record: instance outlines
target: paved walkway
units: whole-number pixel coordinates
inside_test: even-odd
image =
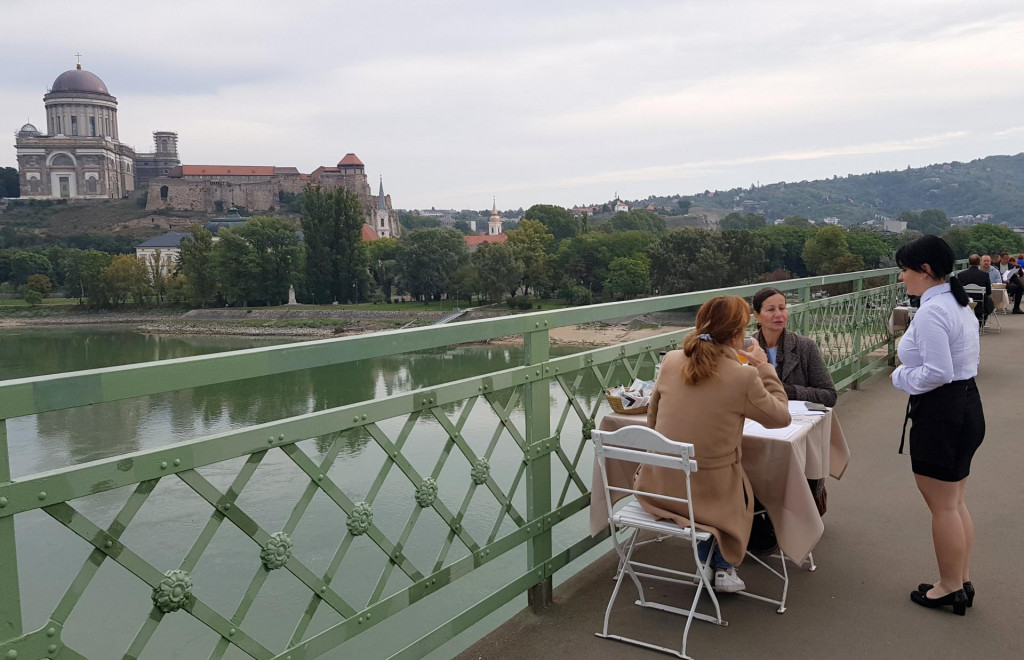
[[[726,628],[694,621],[688,648],[694,658],[1024,658],[1024,568],[1024,417],[1021,413],[1021,397],[1024,392],[1024,316],[1001,316],[1003,333],[982,336],[982,365],[978,380],[987,419],[987,436],[974,461],[967,493],[977,532],[971,575],[979,595],[966,617],[956,617],[946,610],[928,611],[909,602],[909,592],[920,582],[936,578],[928,512],[914,485],[908,457],[896,454],[907,396],[891,388],[887,370],[841,396],[836,409],[853,453],[850,466],[842,481],[828,479],[829,510],[825,517],[826,532],[814,552],[818,571],[792,570],[786,614],[778,615],[772,605],[728,595],[722,597]],[[606,658],[665,658],[662,654],[593,636],[600,629],[616,563],[609,541],[609,553],[556,589],[554,605],[540,617],[526,610],[458,656],[463,659]],[[678,648],[683,621],[677,616],[632,606],[636,593],[626,584],[611,620],[622,631]],[[748,560],[740,570],[751,589],[762,583],[763,570]],[[657,586],[650,593],[688,601],[693,592]],[[681,549],[662,542],[653,552],[665,557]]]

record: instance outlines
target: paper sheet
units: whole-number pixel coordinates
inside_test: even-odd
[[[776,429],[768,429],[752,419],[746,419],[744,426],[744,435],[754,435],[764,437],[779,439],[788,439],[802,428],[803,424],[791,424],[785,427]]]
[[[799,415],[822,416],[826,414],[824,411],[813,410],[809,410],[806,405],[806,402],[790,400],[788,403],[788,408],[791,415]]]

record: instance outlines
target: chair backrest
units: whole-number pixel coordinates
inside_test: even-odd
[[[595,430],[591,433],[595,447],[595,457],[598,462],[604,483],[605,493],[609,514],[613,511],[614,501],[629,494],[688,504],[692,515],[693,509],[690,499],[690,474],[698,469],[692,444],[677,442],[669,439],[659,432],[642,425],[629,425],[612,432]],[[610,485],[608,479],[607,460],[622,460],[644,465],[648,465],[680,470],[684,475],[686,498],[679,498],[657,493]],[[617,493],[618,497],[613,498],[612,493]]]
[[[980,301],[984,299],[985,293],[985,287],[977,284],[968,284],[963,287],[968,296],[973,299]]]

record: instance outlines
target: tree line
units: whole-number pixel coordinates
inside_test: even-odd
[[[895,249],[925,232],[942,233],[960,258],[972,252],[1024,251],[1024,239],[1007,228],[990,225],[951,228],[941,211],[904,215],[913,228],[894,236],[863,229],[813,225],[797,215],[778,226],[767,226],[762,216],[732,214],[720,229],[690,228],[667,230],[661,216],[641,209],[596,220],[550,205],[531,206],[503,243],[484,243],[471,253],[460,231],[438,227],[407,229],[401,237],[362,241],[364,215],[358,199],[342,188],[330,191],[310,187],[303,195],[301,225],[281,217],[252,217],[242,227],[220,230],[216,237],[198,225],[192,227],[170,272],[160,266],[160,254],[147,259],[60,247],[0,250],[0,283],[35,300],[55,287],[84,303],[105,306],[132,304],[187,304],[194,307],[276,305],[286,302],[293,288],[298,302],[314,304],[377,302],[386,303],[405,295],[424,302],[442,299],[501,302],[528,308],[539,298],[558,298],[573,305],[892,266]]]

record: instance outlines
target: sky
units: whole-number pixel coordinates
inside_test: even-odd
[[[42,97],[59,73],[73,68],[79,51],[83,68],[98,75],[117,98],[120,138],[140,152],[152,151],[152,131],[176,130],[184,164],[293,166],[306,173],[355,152],[365,164],[374,191],[380,175],[396,209],[430,208],[511,209],[542,203],[570,206],[625,200],[894,169],[1024,152],[1024,4],[1018,0],[752,1],[694,0],[343,1],[179,0],[173,3],[109,1],[92,5],[62,0],[0,0],[0,126],[10,138],[0,150],[0,166],[16,166],[14,134],[27,120],[46,130]]]

